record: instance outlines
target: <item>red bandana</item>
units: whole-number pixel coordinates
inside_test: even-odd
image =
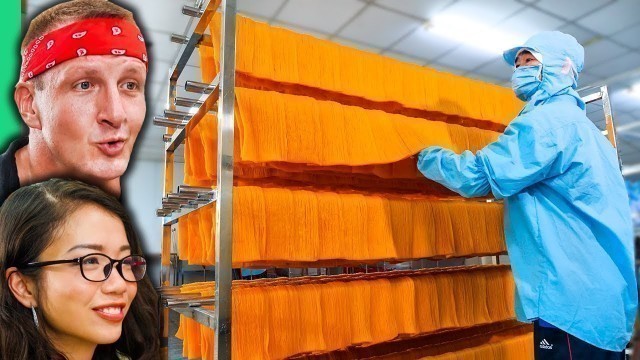
[[[148,59],[144,39],[136,25],[126,20],[110,18],[95,18],[78,21],[44,35],[30,42],[22,54],[22,64],[20,77],[21,81],[26,81],[65,61],[88,55],[112,55],[127,56],[137,58],[144,62],[148,67]]]

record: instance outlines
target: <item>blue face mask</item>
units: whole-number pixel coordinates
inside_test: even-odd
[[[542,65],[535,65],[533,66],[521,66],[514,70],[511,80],[512,82],[512,88],[519,99],[523,101],[529,101],[533,95],[538,89],[541,83],[540,77],[542,69]]]

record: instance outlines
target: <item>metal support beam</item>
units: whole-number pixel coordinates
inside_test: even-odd
[[[602,96],[602,105],[605,118],[606,125],[607,137],[616,151],[616,155],[618,159],[618,163],[621,171],[622,169],[622,162],[620,157],[620,153],[618,147],[616,134],[616,130],[613,118],[613,114],[610,100],[608,92],[608,87],[605,85],[600,88]]]
[[[622,164],[618,147],[616,135],[616,128],[614,123],[612,109],[607,85],[601,86],[589,86],[576,90],[580,93],[584,93],[587,92],[588,94],[581,97],[583,101],[587,104],[602,100],[602,107],[604,115],[605,125],[606,129],[601,131],[604,136],[606,136],[616,150],[616,152],[620,169],[622,169]]]
[[[215,257],[216,268],[215,275],[215,293],[216,305],[214,310],[217,321],[215,332],[214,347],[215,351],[214,360],[231,360],[232,294],[231,288],[232,282],[232,263],[233,213],[232,209],[233,199],[234,131],[235,79],[236,29],[236,0],[222,0],[222,6],[220,80],[220,98],[218,102],[218,153],[217,176],[218,198],[216,204],[216,216]]]
[[[189,16],[194,17],[200,18],[204,13],[204,11],[199,8],[186,5],[184,5],[182,9],[182,14]]]
[[[217,200],[217,191],[209,188],[194,187],[182,185],[178,185],[178,192],[167,194],[162,200],[162,207],[156,211],[156,215],[160,217],[171,217],[165,221],[164,226],[170,226],[176,223],[180,217],[184,216],[191,212],[208,205]],[[172,214],[177,211],[180,214]]]
[[[187,112],[180,111],[168,109],[164,110],[165,117],[172,120],[183,120],[187,121],[191,119],[192,115],[191,113]],[[175,104],[175,99],[174,101],[174,106]]]
[[[159,126],[171,128],[182,128],[186,126],[188,122],[187,121],[179,120],[172,119],[167,117],[155,116],[153,119],[153,124],[157,126]],[[164,134],[167,135],[169,134]]]
[[[189,38],[185,36],[173,33],[170,38],[170,41],[174,43],[181,44],[186,44],[189,42]]]
[[[202,94],[206,94],[211,92],[214,91],[215,87],[205,83],[194,81],[186,81],[185,84],[185,91],[197,93]]]
[[[171,242],[171,229],[163,227],[162,230],[161,266],[160,283],[164,286],[168,285],[170,281],[170,260],[169,258]],[[174,161],[174,156],[173,152],[165,152],[164,163],[165,163],[164,178],[163,195],[173,191]],[[171,80],[170,78],[168,87],[166,108],[175,110],[174,100],[177,94],[176,80]],[[172,137],[174,129],[168,128],[163,138]],[[172,213],[167,209],[161,209],[162,213]],[[168,319],[167,317],[165,326],[168,328]],[[167,313],[163,315],[169,315]]]
[[[176,106],[187,107],[200,107],[202,104],[202,102],[198,100],[194,99],[187,98],[181,97],[177,97],[174,102]]]
[[[189,37],[183,35],[175,34],[176,33],[172,34],[170,39],[172,43],[183,44],[188,44],[189,42]],[[210,36],[208,35],[202,35],[200,41],[194,45],[196,46],[195,47],[205,46],[212,47],[212,41]]]
[[[190,318],[196,321],[201,324],[213,329],[216,329],[216,323],[215,318],[213,315],[213,311],[200,307],[176,307],[170,309]],[[220,358],[217,356],[219,352],[217,348],[214,348],[214,359]],[[230,357],[227,359],[231,359]]]

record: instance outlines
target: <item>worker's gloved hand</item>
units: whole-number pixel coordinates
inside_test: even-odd
[[[431,162],[429,161],[434,159],[429,159],[429,154],[431,154],[435,152],[437,152],[443,148],[439,146],[433,146],[424,149],[418,153],[417,160],[418,158],[418,164],[425,164],[425,162]]]

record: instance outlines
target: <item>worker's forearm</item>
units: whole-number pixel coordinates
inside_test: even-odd
[[[465,197],[471,197],[484,196],[488,194],[490,190],[490,186],[485,174],[476,162],[476,156],[468,150],[459,155],[450,150],[444,149],[440,147],[431,147],[422,151],[419,155],[417,167],[419,171],[426,177],[441,184],[451,190],[456,192]]]

